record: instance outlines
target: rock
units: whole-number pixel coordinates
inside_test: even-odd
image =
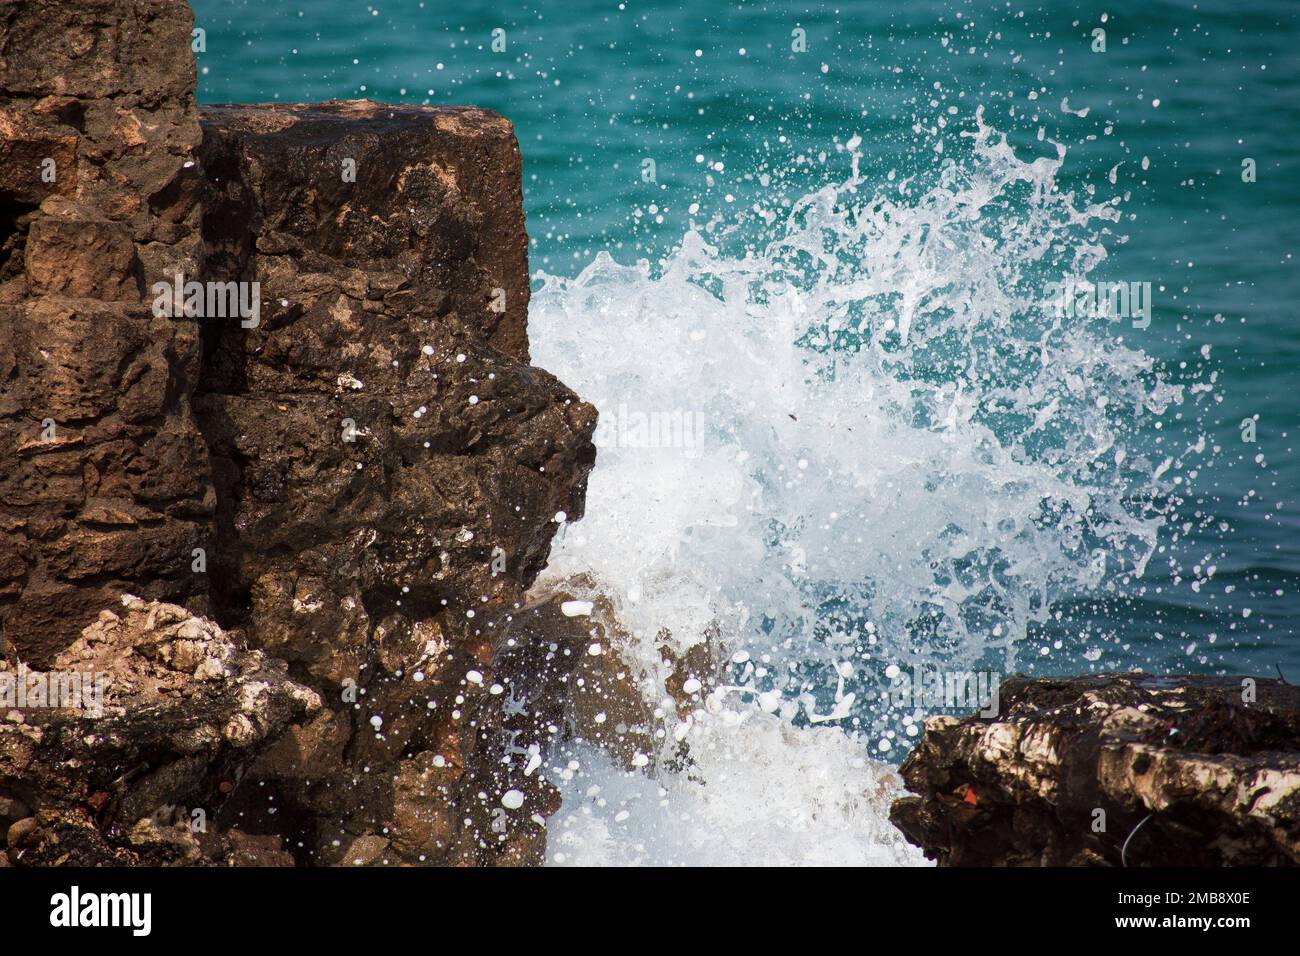
[[[13,848],[21,848],[28,842],[28,838],[38,829],[39,825],[35,817],[27,817],[16,821],[8,828],[6,836],[6,844]]]
[[[942,865],[1096,865],[1161,866],[1292,865],[1300,863],[1300,688],[1270,679],[1195,677],[1162,678],[1125,674],[1056,679],[1011,678],[1001,685],[1001,713],[993,719],[940,717],[927,718],[921,741],[901,766],[902,775],[912,795],[895,801],[890,818],[910,840]]]
[[[126,595],[118,612],[105,612],[53,662],[52,672],[83,675],[82,688],[101,687],[103,713],[52,707],[12,710],[0,723],[0,791],[23,792],[26,800],[77,825],[89,820],[98,835],[93,846],[128,847],[154,864],[195,862],[198,850],[186,827],[156,829],[158,819],[178,818],[188,823],[191,813],[177,808],[198,808],[213,816],[226,798],[220,782],[244,774],[266,743],[322,708],[318,694],[288,678],[285,665],[257,651],[241,649],[221,628],[176,606]],[[222,661],[223,677],[197,682],[189,668],[193,660]],[[94,864],[75,855],[65,862]],[[10,827],[10,846],[21,845]],[[0,661],[0,676],[8,672],[9,664]]]
[[[307,104],[204,106],[202,159],[208,185],[203,227],[210,271],[234,280],[248,270],[276,287],[266,298],[270,312],[262,318],[271,327],[291,322],[295,336],[249,336],[228,344],[253,356],[257,345],[274,349],[251,365],[240,361],[252,389],[264,392],[391,390],[411,372],[389,363],[411,347],[406,340],[451,315],[487,347],[527,365],[526,319],[530,293],[522,202],[522,160],[511,124],[498,114],[470,107],[415,107],[354,100]],[[365,313],[404,316],[373,351],[362,349],[356,333],[376,335],[376,320]]]
[[[481,110],[384,106],[357,101],[318,104],[214,107],[203,111],[204,235],[212,277],[257,281],[264,304],[259,326],[204,319],[205,364],[193,407],[211,452],[218,505],[212,568],[218,614],[305,675],[336,715],[298,729],[258,767],[282,782],[289,817],[303,819],[318,859],[331,857],[335,833],[392,833],[390,854],[407,862],[502,862],[509,840],[487,797],[511,784],[503,774],[500,704],[486,684],[497,668],[493,640],[547,559],[557,511],[581,516],[587,474],[594,460],[595,411],[547,373],[528,365],[524,319],[528,293],[517,145],[508,121]],[[427,788],[428,762],[437,756],[453,769]]]
[[[626,662],[618,650],[629,642],[607,598],[592,591],[587,581],[571,582],[590,595],[591,612],[581,616],[567,615],[563,608],[574,600],[568,591],[557,591],[516,613],[510,629],[511,644],[505,652],[503,667],[511,675],[506,724],[514,750],[534,751],[514,758],[525,767],[537,763],[558,740],[581,739],[596,745],[632,771],[637,756],[652,757],[661,749],[653,734],[660,724],[653,714],[651,676]]]
[[[328,709],[324,709],[308,723],[292,726],[258,759],[253,768],[253,774],[256,778],[279,780],[307,780],[324,778],[344,764],[344,750],[352,735],[352,728],[347,716]]]
[[[212,453],[219,505],[213,571],[227,618],[247,606],[261,645],[335,686],[358,679],[376,632],[389,671],[420,656],[428,642],[413,631],[436,628],[454,641],[467,615],[507,607],[545,564],[557,510],[581,515],[595,413],[544,371],[528,366],[524,318],[528,295],[517,147],[509,123],[486,111],[383,106],[360,100],[312,105],[205,108],[202,163],[211,185],[204,204],[204,232],[212,275],[259,282],[265,306],[259,328],[204,319],[209,350],[195,408]],[[506,289],[507,312],[491,311],[493,288]],[[343,159],[352,161],[357,181],[343,181]],[[505,572],[492,571],[494,552],[501,554]]]
[[[204,863],[232,854],[217,835],[234,830],[276,837],[298,863],[334,863],[359,840],[358,858],[410,863],[521,863],[542,859],[543,817],[556,800],[539,776],[507,760],[501,640],[548,556],[557,512],[579,519],[594,453],[595,410],[529,360],[526,324],[529,289],[518,142],[505,118],[474,108],[387,106],[367,101],[195,108],[190,9],[180,0],[81,0],[14,5],[0,28],[0,421],[0,668],[65,666],[112,676],[106,717],[27,709],[0,727],[0,790],[54,815],[32,860],[194,862],[193,847],[174,842],[159,809],[206,808],[213,832],[195,837]],[[200,282],[202,308],[170,317],[156,286]],[[525,802],[502,819],[501,795],[514,789]]]
[[[188,47],[193,16],[183,0],[82,0],[7,5],[0,31],[0,277],[0,644],[35,666],[45,665],[123,591],[175,602],[204,594],[207,581],[191,571],[192,549],[203,546],[213,507],[208,457],[188,404],[201,365],[197,322],[154,317],[143,282],[151,274],[196,273],[200,258],[197,149],[201,136],[194,97],[195,67]]]
[[[402,760],[399,770],[390,830],[394,849],[405,857],[440,856],[450,843],[454,829],[454,809],[447,800],[449,785],[455,782],[456,771],[443,761],[440,766],[435,754],[425,751],[412,760]]]
[[[228,848],[226,860],[229,866],[290,867],[295,863],[293,856],[282,848],[282,841],[279,836],[271,834],[262,835],[246,834],[237,829],[232,829],[225,836]]]
[[[388,841],[381,837],[374,835],[364,835],[350,842],[346,850],[339,859],[339,865],[348,866],[361,866],[372,865],[382,862],[383,855],[389,846]]]
[[[144,859],[128,847],[112,845],[84,810],[41,809],[33,819],[34,826],[16,843],[11,843],[6,852],[8,865],[39,866],[120,866],[163,863],[159,861]]]
[[[20,801],[11,797],[0,795],[0,830],[7,830],[13,823],[30,815],[30,808]]]
[[[127,833],[127,842],[132,849],[149,856],[154,864],[179,865],[192,865],[201,861],[203,853],[199,843],[187,822],[182,820],[172,824],[165,824],[154,818],[146,817],[139,820]]]

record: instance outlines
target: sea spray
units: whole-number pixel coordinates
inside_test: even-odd
[[[609,597],[633,641],[620,652],[660,687],[666,675],[659,643],[679,654],[708,634],[735,660],[727,692],[671,718],[690,725],[663,736],[686,741],[693,770],[686,778],[660,779],[664,800],[642,802],[640,813],[662,814],[660,860],[677,859],[697,834],[727,830],[714,802],[689,789],[732,780],[754,805],[804,805],[765,829],[750,859],[761,863],[773,827],[806,828],[831,791],[863,786],[862,773],[887,789],[888,770],[870,762],[851,772],[847,754],[898,758],[916,736],[924,710],[892,705],[885,676],[889,668],[930,666],[1012,672],[1028,636],[1052,619],[1055,602],[1139,577],[1156,548],[1173,488],[1169,461],[1152,460],[1138,438],[1143,423],[1182,399],[1180,388],[1162,382],[1156,364],[1104,317],[1061,315],[1045,290],[1096,272],[1119,220],[1118,201],[1084,201],[1056,186],[1066,150],[1024,162],[979,114],[932,174],[893,182],[865,180],[856,138],[849,143],[850,176],[801,198],[774,226],[766,246],[732,256],[714,234],[692,229],[660,267],[619,265],[603,253],[574,280],[542,275],[530,314],[535,357],[600,408],[625,407],[647,415],[688,408],[707,424],[693,447],[605,445],[590,480],[586,517],[557,543],[542,587],[583,574]],[[566,811],[553,826],[575,857],[573,814],[593,785],[569,754]],[[877,863],[908,859],[879,835],[886,796],[868,814]],[[688,803],[699,831],[663,822]],[[810,752],[830,761],[823,775],[796,769]],[[861,842],[844,837],[844,860],[860,860]],[[867,826],[850,812],[836,826]]]

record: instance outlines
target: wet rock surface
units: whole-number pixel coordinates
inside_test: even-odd
[[[519,674],[503,640],[562,523],[582,517],[596,412],[527,358],[528,277],[518,147],[509,122],[482,109],[388,107],[367,101],[195,108],[190,9],[178,0],[8,4],[0,18],[0,412],[0,666],[105,672],[111,679],[106,717],[16,709],[0,725],[0,809],[13,833],[4,857],[12,863],[337,864],[539,862],[555,793],[512,747],[503,712]],[[181,308],[189,281],[201,284],[197,307]],[[206,831],[178,812],[203,809]],[[232,711],[252,694],[262,709]]]
[[[628,663],[619,652],[624,636],[607,600],[582,601],[561,590],[520,610],[515,616],[500,655],[511,672],[521,676],[511,686],[511,698],[507,700],[505,726],[512,750],[529,766],[540,767],[543,755],[556,743],[579,740],[594,744],[630,769],[647,766],[660,751],[663,721],[648,701],[647,675]]]
[[[1270,679],[1191,677],[1164,678],[1126,674],[1057,679],[1012,678],[1001,684],[1001,713],[993,719],[938,717],[927,719],[922,739],[900,768],[910,795],[894,802],[890,818],[910,840],[942,865],[1102,866],[1293,865],[1300,863],[1300,688]]]

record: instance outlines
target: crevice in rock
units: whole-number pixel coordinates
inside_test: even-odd
[[[0,284],[23,274],[24,265],[23,253],[29,224],[38,206],[3,197],[0,201]]]

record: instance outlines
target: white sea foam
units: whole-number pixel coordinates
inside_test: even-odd
[[[564,746],[553,761],[562,769],[552,775],[565,796],[561,811],[548,821],[548,863],[566,865],[767,865],[925,865],[924,857],[887,820],[888,801],[898,791],[892,770],[867,758],[855,738],[834,728],[801,728],[752,707],[728,709],[704,719],[694,718],[686,738],[691,747],[692,765],[689,772],[647,774],[623,771],[598,750],[582,746]]]
[[[806,196],[784,215],[770,244],[737,258],[722,253],[717,230],[692,230],[661,267],[619,265],[603,253],[574,280],[543,275],[529,315],[534,358],[602,410],[617,408],[622,432],[678,412],[704,427],[691,443],[619,437],[601,443],[583,521],[566,528],[539,589],[581,574],[596,582],[634,637],[621,654],[663,683],[660,641],[680,652],[710,633],[735,658],[733,691],[716,713],[697,712],[689,773],[625,776],[588,753],[551,828],[554,844],[569,860],[737,862],[901,862],[917,858],[893,844],[882,799],[865,799],[887,770],[858,760],[869,752],[895,760],[911,743],[920,713],[892,711],[880,702],[879,676],[886,664],[1015,667],[1017,648],[1060,596],[1086,592],[1144,570],[1163,522],[1155,507],[1172,477],[1126,440],[1135,422],[1181,400],[1116,323],[1057,315],[1044,296],[1047,283],[1092,274],[1120,217],[1117,203],[1083,199],[1056,187],[1065,151],[1025,162],[977,115],[962,159],[948,159],[930,178],[869,185],[851,149],[849,179]],[[634,801],[642,818],[614,822],[619,801]],[[585,795],[589,785],[606,791],[607,814]]]

